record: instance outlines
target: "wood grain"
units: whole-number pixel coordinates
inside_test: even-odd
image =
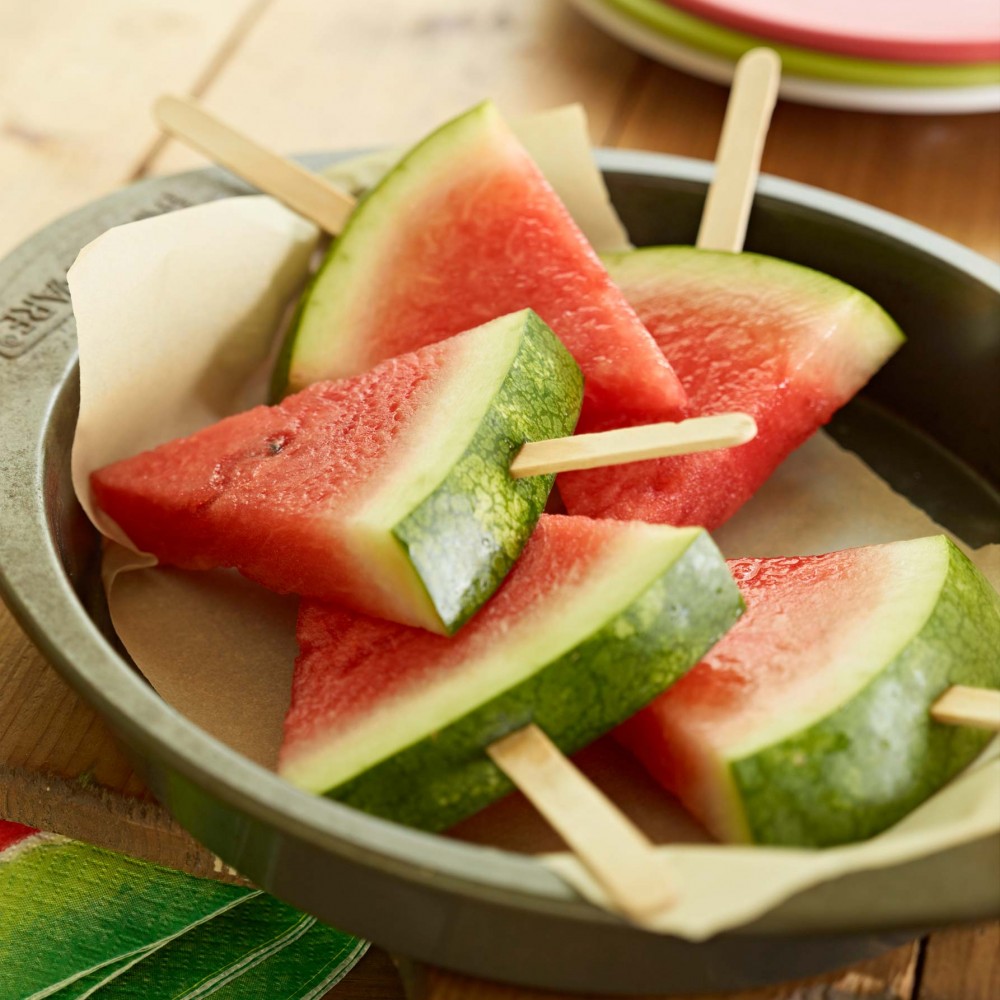
[[[1000,995],[1000,921],[972,928],[944,931],[931,936],[926,949],[918,995],[919,1000],[996,1000]]]
[[[143,786],[106,725],[89,706],[82,702],[30,644],[4,607],[0,606],[0,762],[6,769],[5,789],[11,789],[16,774],[49,776],[84,785],[92,785],[133,796],[148,796]],[[29,812],[2,812],[4,818],[37,825]],[[57,826],[54,832],[65,832]]]
[[[532,0],[382,0],[338,0],[335,6],[307,0],[274,0],[249,33],[240,50],[203,94],[206,106],[280,152],[386,145],[410,141],[485,97],[496,99],[504,113],[514,116],[578,100],[588,108],[594,140],[605,142],[639,57],[594,30],[560,2]],[[156,173],[201,165],[198,156],[172,142],[151,164]]]
[[[141,4],[130,0],[36,0],[0,5],[0,176],[4,183],[0,254],[51,219],[121,184],[135,173],[158,137],[148,109],[155,95],[166,89],[197,90],[210,78],[217,58],[257,10],[261,0],[145,0]]]
[[[920,946],[913,943],[857,965],[848,970],[819,977],[785,983],[780,986],[742,992],[671,998],[671,1000],[853,1000],[863,998],[882,1000],[912,1000]],[[408,997],[412,1000],[581,1000],[567,994],[528,989],[485,982],[439,970],[428,970],[418,977],[410,973],[408,979]],[[668,1000],[661,995],[646,995],[635,1000]],[[596,994],[591,1000],[612,1000]],[[960,1000],[959,994],[948,1000]]]

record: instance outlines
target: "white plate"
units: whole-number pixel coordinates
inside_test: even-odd
[[[833,82],[785,75],[780,82],[779,97],[800,103],[846,109],[911,114],[953,114],[1000,111],[1000,84],[943,88],[879,87]],[[623,43],[665,64],[713,82],[727,85],[731,83],[735,64],[730,60],[707,53],[669,38],[598,0],[568,0],[582,15]]]

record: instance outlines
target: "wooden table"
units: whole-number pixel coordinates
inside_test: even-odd
[[[487,95],[513,116],[572,100],[587,106],[595,143],[713,157],[726,97],[725,90],[656,65],[603,36],[557,0],[101,0],[37,0],[0,6],[0,254],[51,219],[134,178],[200,164],[196,156],[161,137],[150,122],[149,105],[161,92],[191,93],[268,144],[290,152],[406,141]],[[210,875],[220,867],[149,798],[101,720],[65,686],[0,607],[0,815]],[[1000,122],[997,115],[904,117],[832,111],[779,103],[763,169],[859,198],[934,228],[994,258],[1000,258]],[[944,932],[824,980],[741,994],[741,1000],[869,997],[929,1000],[986,1000],[1000,995],[1000,922],[965,930]],[[340,1000],[403,997],[402,987],[386,955],[375,950],[334,994]],[[412,995],[454,1000],[543,996],[429,971]]]

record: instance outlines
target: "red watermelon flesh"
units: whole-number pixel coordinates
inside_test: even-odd
[[[39,831],[33,828],[17,823],[0,819],[0,854],[8,848],[39,832]]]
[[[419,411],[447,360],[441,350],[395,359],[391,367],[350,380],[319,383],[273,407],[260,406],[217,423],[182,441],[173,442],[97,471],[91,479],[96,503],[117,523],[140,550],[153,553],[162,562],[192,570],[237,565],[246,576],[280,592],[335,595],[363,607],[381,607],[383,602],[350,552],[347,538],[336,528],[364,498],[363,486]],[[329,515],[329,526],[315,516],[315,505],[320,503]],[[252,522],[237,519],[241,509],[255,511]],[[273,557],[276,551],[286,554],[276,566]],[[368,405],[372,397],[381,402],[377,409]]]
[[[865,295],[832,278],[786,262],[747,253],[735,255],[679,247],[648,248],[605,258],[610,273],[629,299],[675,369],[688,395],[687,417],[735,411],[749,412],[759,425],[756,438],[740,447],[559,475],[559,489],[568,510],[575,514],[714,528],[728,519],[752,496],[779,463],[849,400],[903,341],[898,328],[879,306]],[[581,421],[581,430],[603,430],[608,426]]]
[[[744,615],[696,667],[647,707],[617,729],[615,735],[719,840],[821,847],[869,837],[900,819],[965,766],[988,740],[990,734],[931,722],[929,711],[936,698],[953,683],[1000,688],[1000,598],[969,561],[947,538],[940,536],[806,557],[737,559],[727,562],[747,604]]]
[[[585,374],[584,412],[646,420],[672,419],[685,397],[673,371],[551,187],[492,104],[484,103],[442,127],[409,153],[360,204],[311,285],[286,349],[288,387],[294,390],[318,379],[351,376],[395,355],[421,347],[506,313],[529,307],[538,313],[562,340]]]

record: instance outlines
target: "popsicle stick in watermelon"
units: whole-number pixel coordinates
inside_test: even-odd
[[[446,634],[455,633],[496,589],[521,551],[547,501],[556,469],[635,457],[653,440],[654,451],[726,446],[748,439],[756,428],[740,415],[633,429],[627,434],[596,435],[597,441],[569,437],[578,416],[582,394],[580,373],[569,353],[534,313],[527,309],[386,362],[362,376],[315,385],[273,407],[257,407],[194,434],[95,471],[90,480],[97,505],[137,547],[167,564],[192,569],[232,567],[271,589],[342,603],[361,611]]]
[[[727,413],[675,422],[667,422],[526,443],[511,462],[510,471],[515,478],[586,469],[607,467],[666,456],[736,447],[751,441],[758,431],[753,418],[743,413]]]
[[[969,764],[1000,726],[997,709],[1000,698],[1000,597],[959,549],[943,535],[806,557],[738,559],[728,563],[746,601],[746,613],[695,668],[615,733],[719,840],[790,846],[822,847],[868,838],[899,821]],[[994,703],[994,717],[977,714],[982,701]]]
[[[356,200],[322,177],[260,145],[207,111],[190,99],[165,94],[154,103],[154,116],[162,128],[208,156],[212,161],[226,168],[319,226],[328,233],[334,235],[340,232],[356,205]]]
[[[735,620],[741,610],[737,589],[710,537],[701,529],[543,515],[523,554],[499,591],[455,637],[448,638],[312,601],[302,602],[297,632],[300,647],[278,771],[294,784],[388,819],[429,830],[442,830],[518,786],[538,806],[627,913],[639,917],[672,898],[670,881],[645,838],[579,776],[560,755],[577,751],[639,709],[685,673]],[[636,873],[645,866],[646,885],[636,888]],[[548,740],[524,728],[535,725]]]
[[[275,395],[297,390],[316,381],[355,375],[393,356],[413,350],[515,310],[531,307],[543,317],[571,352],[585,374],[585,410],[594,416],[627,414],[631,423],[676,419],[685,397],[675,374],[557,196],[492,103],[484,102],[441,127],[408,152],[352,212],[303,298],[275,372]],[[282,161],[200,110],[168,97],[155,106],[161,125],[334,233],[347,200],[325,181],[303,193],[302,168],[279,166]]]
[[[570,513],[675,524],[700,524],[712,529],[725,522],[747,501],[783,459],[845,404],[903,342],[903,335],[886,312],[864,294],[828,276],[778,259],[740,252],[780,69],[775,53],[753,49],[738,65],[720,144],[720,161],[707,197],[698,247],[651,247],[603,258],[611,274],[675,369],[687,393],[686,418],[731,411],[748,412],[759,426],[755,440],[741,449],[674,457],[608,471],[573,472],[559,477],[559,490]],[[607,423],[592,424],[584,416],[581,430],[606,430]]]
[[[669,875],[656,854],[654,845],[633,822],[565,757],[537,725],[531,724],[488,746],[487,752],[491,759],[531,802],[607,889],[612,903],[623,912],[640,919],[661,911],[674,901]]]
[[[736,66],[716,157],[714,177],[709,186],[696,243],[699,249],[735,252],[742,252],[766,137],[778,92],[781,68],[779,55],[771,49],[755,48],[742,56]]]
[[[931,707],[930,713],[933,720],[943,724],[965,726],[1000,733],[1000,691],[973,687],[961,684],[956,684],[944,692]]]

